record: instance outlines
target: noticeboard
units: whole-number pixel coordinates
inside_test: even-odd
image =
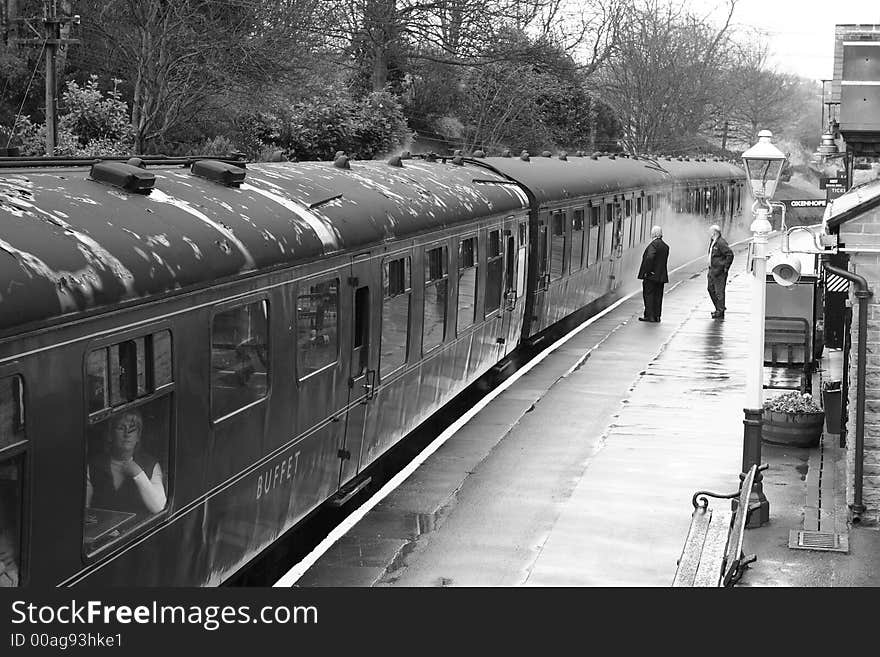
[[[828,184],[825,189],[826,189],[826,200],[830,201],[843,195],[846,191],[846,186],[843,184]]]
[[[839,175],[834,177],[828,176],[824,176],[820,177],[819,182],[819,189],[827,189],[828,186],[843,186],[845,187],[847,183],[847,179],[845,175]]]

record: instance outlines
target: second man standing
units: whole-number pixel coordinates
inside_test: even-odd
[[[669,247],[662,239],[662,227],[654,226],[651,230],[652,240],[645,249],[638,276],[643,282],[644,316],[638,317],[639,321],[654,322],[661,322],[661,316],[664,284],[668,282],[667,264],[669,252]]]

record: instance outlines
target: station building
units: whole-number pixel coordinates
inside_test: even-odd
[[[823,233],[837,236],[837,254],[824,257],[825,262],[850,274],[845,278],[825,272],[825,332],[840,319],[841,345],[843,353],[841,445],[846,447],[847,477],[847,500],[853,521],[875,525],[880,524],[880,25],[836,25],[834,48],[834,71],[830,98],[826,98],[828,125],[817,155],[820,172],[829,186],[823,222]],[[846,299],[846,309],[833,308],[829,301],[840,295]],[[832,281],[844,294],[830,293]]]
[[[825,232],[838,235],[838,252],[848,260],[848,271],[864,280],[862,284],[854,282],[849,285],[848,305],[851,312],[845,336],[843,398],[844,419],[842,437],[847,450],[847,502],[852,512],[852,519],[867,524],[877,524],[880,519],[880,179],[853,189],[830,203],[826,211],[824,223]],[[860,369],[860,353],[864,353],[865,362]],[[860,404],[864,409],[864,418],[859,417]]]

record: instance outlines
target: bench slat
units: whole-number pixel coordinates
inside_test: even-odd
[[[711,511],[704,508],[698,508],[693,512],[690,526],[672,586],[677,587],[689,587],[693,585],[711,518]]]
[[[752,466],[743,481],[741,492],[738,501],[737,509],[728,545],[726,567],[728,571],[735,566],[742,554],[742,547],[744,536],[744,532],[748,517],[749,500],[756,473],[756,467]]]
[[[716,508],[711,510],[712,517],[693,587],[718,587],[722,576],[722,561],[725,556],[733,513],[729,508]]]

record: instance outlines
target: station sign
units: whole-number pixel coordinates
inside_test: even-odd
[[[790,209],[797,208],[824,208],[827,204],[827,199],[790,199],[780,201]]]
[[[830,201],[843,195],[846,191],[846,184],[828,184],[825,189],[826,189],[826,200]]]
[[[846,186],[847,182],[847,177],[844,175],[839,175],[834,177],[822,176],[819,181],[819,189],[827,189],[828,186]]]

